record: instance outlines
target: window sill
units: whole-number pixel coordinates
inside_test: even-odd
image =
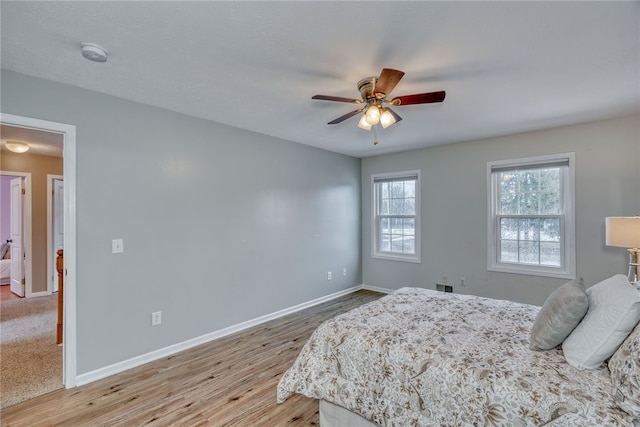
[[[535,268],[531,266],[519,265],[511,265],[498,264],[494,265],[487,266],[488,271],[500,272],[525,275],[546,277],[572,280],[576,278],[576,274],[565,270],[545,268]]]
[[[386,260],[406,262],[415,263],[421,263],[420,257],[416,256],[406,256],[398,255],[383,253],[375,253],[370,256],[374,259],[381,259]]]

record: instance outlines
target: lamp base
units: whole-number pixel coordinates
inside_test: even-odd
[[[639,268],[640,264],[639,261],[640,249],[636,248],[631,248],[633,249],[628,249],[629,255],[629,264],[628,279],[631,284],[637,286],[639,283]]]

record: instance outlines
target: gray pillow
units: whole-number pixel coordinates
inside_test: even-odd
[[[566,283],[551,293],[545,302],[537,316],[530,334],[530,349],[535,350],[550,350],[560,345],[579,323],[586,313],[589,307],[589,302],[582,279],[579,282],[574,280]]]
[[[5,256],[8,251],[10,245],[8,242],[0,245],[0,259],[4,259]]]

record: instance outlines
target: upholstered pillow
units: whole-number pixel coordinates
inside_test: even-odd
[[[566,360],[577,369],[595,369],[614,353],[636,325],[640,319],[640,292],[630,285],[625,275],[616,275],[589,288],[586,292],[589,299],[589,308],[584,318],[565,340],[562,346]]]
[[[4,259],[6,254],[10,251],[9,250],[10,245],[8,242],[0,245],[0,259]]]
[[[627,338],[610,359],[608,364],[612,379],[614,402],[623,410],[639,419],[640,419],[640,325],[638,325]]]
[[[589,306],[588,298],[582,281],[570,281],[553,291],[546,300],[536,318],[530,334],[530,348],[533,350],[550,350],[560,345],[579,323],[586,313]]]

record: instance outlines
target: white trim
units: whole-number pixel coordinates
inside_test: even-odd
[[[421,225],[421,206],[422,202],[421,185],[421,170],[413,170],[397,172],[372,174],[370,178],[372,207],[371,212],[371,258],[416,263],[421,263],[421,242],[422,238]],[[375,184],[376,179],[416,177],[415,198],[415,220],[414,239],[415,255],[408,255],[382,252],[378,252],[378,223],[377,219],[378,205],[378,196]]]
[[[49,295],[50,294],[46,291],[42,291],[38,292],[32,292],[31,295],[32,298],[40,297]]]
[[[53,229],[53,208],[52,204],[53,194],[52,196],[53,188],[53,181],[57,179],[63,180],[65,178],[61,175],[47,174],[47,252],[47,294],[49,295],[53,293],[53,281],[57,276],[57,272],[54,272],[53,263],[53,253],[52,249],[53,241],[52,237]]]
[[[32,274],[33,263],[32,256],[32,225],[33,221],[32,216],[32,180],[30,172],[10,171],[1,170],[0,175],[20,177],[24,178],[24,185],[25,193],[24,208],[22,216],[23,236],[23,245],[25,256],[24,270],[25,288],[25,298],[31,298],[38,295],[32,292],[33,279]]]
[[[568,279],[575,279],[577,275],[576,263],[575,202],[575,152],[563,153],[508,160],[493,161],[487,162],[487,270],[491,271]],[[498,228],[496,222],[498,202],[493,196],[497,194],[497,182],[492,173],[492,168],[498,166],[511,166],[516,167],[549,163],[564,159],[568,160],[568,167],[563,178],[565,185],[560,189],[563,200],[563,237],[561,241],[564,265],[560,268],[504,263],[498,262],[497,245],[497,238]]]
[[[360,288],[366,290],[378,292],[388,294],[395,292],[395,290],[386,288],[384,288],[362,284]]]
[[[84,385],[122,372],[142,365],[172,355],[209,342],[247,329],[261,324],[346,295],[362,289],[370,289],[363,285],[350,288],[284,309],[243,322],[175,344],[138,356],[82,374],[78,375],[76,380],[78,386]]]
[[[77,346],[76,337],[77,333],[76,326],[76,256],[77,252],[76,231],[76,126],[15,115],[0,113],[0,122],[12,126],[34,129],[62,134],[64,139],[63,152],[64,161],[63,168],[63,174],[65,183],[64,204],[64,224],[65,234],[64,239],[66,276],[65,277],[64,310],[63,367],[63,382],[66,388],[76,387]]]

